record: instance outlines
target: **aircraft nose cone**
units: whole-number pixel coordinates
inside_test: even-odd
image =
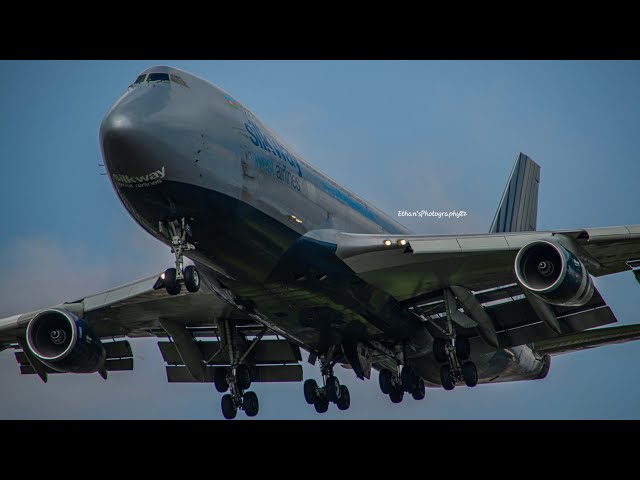
[[[148,91],[135,91],[131,92],[117,103],[105,116],[100,127],[100,139],[104,161],[109,174],[113,178],[117,176],[142,177],[161,168],[163,155],[162,144],[163,112],[167,109],[169,102],[168,92],[161,89],[155,89]]]

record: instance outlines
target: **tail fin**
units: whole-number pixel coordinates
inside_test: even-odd
[[[538,189],[540,178],[540,166],[525,154],[520,153],[515,163],[490,229],[489,233],[535,231],[537,222]]]

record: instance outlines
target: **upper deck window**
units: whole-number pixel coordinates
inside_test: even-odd
[[[166,73],[150,73],[148,76],[147,81],[151,82],[152,81],[169,81],[169,75]]]

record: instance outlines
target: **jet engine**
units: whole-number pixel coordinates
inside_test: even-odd
[[[106,352],[99,338],[95,336],[89,326],[81,319],[72,313],[62,309],[49,309],[36,314],[27,326],[26,338],[28,347],[38,360],[55,371],[67,373],[94,373],[104,366]]]
[[[525,245],[518,253],[515,260],[515,273],[520,284],[536,296],[547,303],[562,306],[580,306],[586,304],[592,297],[594,288],[592,280],[583,263],[572,253],[563,246],[553,242],[544,240],[539,240]]]

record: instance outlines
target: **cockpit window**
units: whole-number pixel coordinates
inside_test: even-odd
[[[187,88],[189,88],[182,78],[177,75],[173,74],[171,74],[170,77],[172,82],[177,83],[177,84]]]
[[[139,84],[143,82],[146,76],[146,74],[141,74],[143,75],[139,75],[135,81],[134,84]]]
[[[151,82],[154,81],[170,81],[169,76],[167,73],[150,73],[148,76],[147,81]]]

